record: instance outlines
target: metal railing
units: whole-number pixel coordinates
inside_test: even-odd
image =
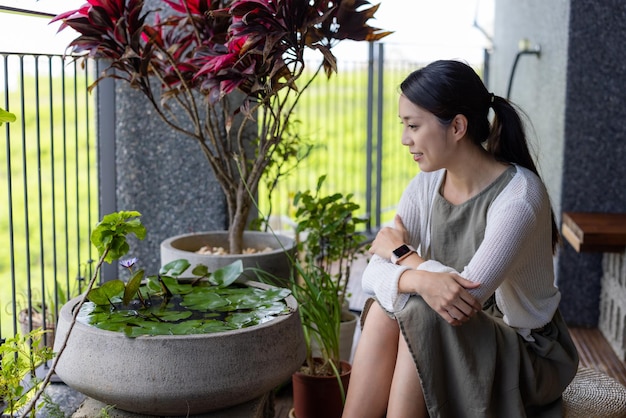
[[[17,115],[17,121],[0,126],[4,143],[0,153],[0,194],[6,203],[0,206],[0,239],[3,245],[0,257],[0,339],[41,326],[45,329],[55,319],[57,308],[68,298],[80,292],[82,279],[89,274],[92,251],[89,241],[89,229],[97,219],[97,186],[95,144],[95,112],[93,96],[88,94],[87,87],[94,80],[92,62],[54,55],[18,54],[0,53],[0,79],[3,98],[0,107]]]
[[[105,123],[113,110],[101,101],[96,105],[95,95],[89,93],[88,88],[95,79],[96,63],[91,60],[53,55],[0,53],[0,107],[17,114],[17,122],[1,125],[0,175],[0,205],[0,283],[0,340],[36,327],[53,326],[58,308],[69,298],[80,293],[85,280],[91,276],[93,253],[89,240],[90,231],[106,208],[99,207],[101,179],[97,173],[115,172],[115,167],[98,167],[98,121]],[[395,205],[408,181],[416,172],[416,167],[399,144],[402,129],[397,117],[397,86],[406,75],[421,64],[414,62],[384,59],[384,44],[371,44],[362,57],[349,61],[342,60],[339,73],[330,80],[319,79],[315,88],[317,99],[303,98],[297,112],[308,121],[302,132],[313,133],[321,146],[281,183],[270,201],[260,201],[262,210],[270,208],[276,217],[288,217],[293,192],[314,188],[319,174],[327,175],[326,187],[334,192],[351,193],[370,222],[367,229],[371,232],[392,219]],[[111,93],[103,89],[100,99]],[[329,154],[342,156],[331,160]]]
[[[0,194],[6,197],[7,204],[0,209],[0,237],[6,248],[0,257],[0,338],[53,323],[57,309],[66,299],[79,293],[84,279],[89,277],[93,255],[89,240],[90,229],[99,220],[99,173],[115,172],[115,167],[97,167],[97,119],[104,120],[114,109],[101,100],[96,108],[95,97],[87,90],[95,78],[95,61],[52,55],[16,54],[0,53],[2,71],[0,79],[4,96],[2,107],[18,115],[18,121],[2,126],[5,146],[0,155]],[[328,175],[327,188],[333,192],[352,193],[362,209],[361,215],[370,218],[369,230],[374,229],[385,220],[415,168],[397,142],[400,126],[397,122],[396,91],[387,85],[397,85],[413,63],[383,65],[383,45],[370,45],[369,58],[343,63],[343,70],[331,80],[319,80],[315,96],[323,95],[323,100],[302,100],[298,112],[310,121],[302,130],[314,133],[319,146],[296,171],[285,178],[273,195],[273,201],[260,201],[263,210],[272,205],[274,215],[287,217],[293,192],[313,188],[319,175]],[[340,159],[328,159],[330,154],[341,155]],[[46,312],[41,323],[38,314]]]

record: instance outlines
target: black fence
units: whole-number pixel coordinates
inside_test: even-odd
[[[95,251],[89,243],[90,230],[101,217],[99,206],[101,186],[107,180],[99,178],[97,173],[112,172],[116,167],[98,168],[97,121],[113,110],[101,102],[96,108],[95,94],[88,93],[88,87],[95,79],[95,61],[55,55],[0,53],[0,107],[17,115],[17,121],[0,127],[4,144],[0,152],[0,193],[5,203],[0,205],[0,239],[3,244],[0,259],[0,339],[38,327],[54,327],[57,310],[69,298],[79,294],[86,280],[90,278]],[[384,44],[365,45],[360,57],[340,60],[339,73],[329,80],[320,78],[298,105],[299,134],[313,139],[317,148],[302,164],[280,183],[271,200],[260,200],[261,212],[271,212],[279,230],[290,227],[291,202],[294,192],[314,188],[320,175],[327,175],[325,186],[328,191],[352,194],[361,208],[360,215],[369,218],[368,231],[372,233],[381,225],[392,219],[396,203],[409,179],[417,173],[417,167],[400,143],[401,127],[397,115],[397,87],[402,79],[421,63],[384,58]]]

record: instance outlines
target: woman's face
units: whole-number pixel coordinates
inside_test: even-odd
[[[418,163],[420,170],[425,172],[434,171],[445,167],[455,149],[456,141],[453,141],[449,132],[452,127],[447,127],[441,124],[435,115],[418,106],[413,103],[401,93],[399,100],[399,116],[404,126],[402,136],[402,144],[408,147],[410,152],[413,156],[414,161]]]

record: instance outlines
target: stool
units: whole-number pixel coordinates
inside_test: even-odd
[[[626,387],[616,380],[609,376],[597,370],[585,367],[579,367],[577,374],[562,395],[564,418],[586,418],[590,417],[599,418],[622,418],[626,417]]]

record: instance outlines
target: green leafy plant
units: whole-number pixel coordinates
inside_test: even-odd
[[[16,120],[16,115],[5,110],[1,108],[0,109],[0,126],[2,126],[4,122],[5,123],[15,122]]]
[[[363,244],[367,238],[359,228],[367,219],[355,217],[354,213],[359,210],[359,205],[353,202],[351,194],[344,196],[341,192],[323,197],[321,190],[326,177],[322,176],[318,180],[315,192],[308,191],[297,193],[293,200],[296,211],[296,232],[303,238],[298,241],[298,257],[292,261],[295,272],[288,284],[297,303],[307,350],[306,362],[301,371],[308,374],[320,376],[336,376],[339,381],[341,372],[340,345],[340,327],[345,305],[350,268],[355,256],[364,250]],[[313,349],[314,343],[320,348],[321,358],[314,357]],[[260,277],[271,282],[272,278],[266,272],[258,271]]]
[[[33,411],[37,400],[42,394],[45,387],[50,381],[59,359],[63,354],[65,347],[79,316],[83,314],[83,306],[91,299],[97,304],[107,306],[110,315],[112,310],[117,310],[116,302],[124,300],[131,304],[132,295],[138,295],[139,303],[144,303],[152,298],[146,293],[142,293],[140,284],[143,280],[144,271],[132,272],[130,280],[126,283],[114,280],[112,284],[105,283],[101,286],[95,287],[96,281],[105,262],[111,263],[118,260],[129,252],[127,238],[131,233],[141,240],[145,238],[146,230],[139,219],[141,215],[138,211],[121,211],[105,215],[92,231],[91,242],[98,249],[99,257],[94,273],[86,288],[85,292],[73,311],[73,317],[64,340],[60,345],[53,362],[38,391],[25,408],[26,411]],[[289,289],[276,289],[259,296],[252,296],[244,291],[238,295],[232,294],[225,301],[241,308],[262,304],[260,312],[277,314],[276,303],[289,295]],[[224,289],[231,285],[242,272],[241,262],[237,262],[209,274],[207,266],[197,266],[192,272],[199,277],[188,284],[192,287],[204,277],[213,287]],[[149,278],[148,285],[162,296],[164,300],[171,299],[175,293],[185,293],[185,285],[177,282],[173,277],[157,277]],[[190,266],[186,260],[176,260],[163,267],[163,274],[169,273],[176,277]],[[231,322],[243,327],[250,319],[240,316]],[[196,295],[195,299],[214,298],[206,294]],[[125,266],[130,269],[135,262],[125,261]],[[154,311],[149,311],[148,315],[158,318],[160,316]],[[160,317],[157,322],[170,320]]]
[[[292,152],[302,147],[297,135],[290,134],[289,127],[298,102],[313,80],[322,72],[329,78],[337,69],[337,61],[332,50],[341,40],[376,41],[391,33],[368,25],[379,7],[366,0],[165,0],[153,24],[147,23],[149,15],[158,11],[148,9],[144,0],[89,0],[83,7],[61,14],[53,19],[62,21],[61,30],[69,26],[81,34],[68,45],[76,53],[87,52],[90,56],[105,58],[110,66],[95,83],[107,77],[125,82],[142,92],[164,122],[198,144],[224,193],[228,208],[229,253],[241,253],[243,236],[259,183],[268,170],[278,176],[284,174],[274,162],[300,158],[307,153]],[[319,65],[311,71],[305,71],[305,55],[307,51],[319,54]],[[246,126],[258,135],[249,135]]]
[[[60,346],[46,375],[35,394],[24,408],[24,414],[34,411],[38,400],[49,383],[59,359],[62,355],[77,319],[81,306],[86,302],[88,293],[94,286],[104,263],[110,263],[117,260],[128,252],[129,248],[127,241],[127,236],[133,234],[140,240],[145,238],[146,230],[138,218],[142,215],[136,211],[121,211],[105,215],[93,230],[90,238],[92,243],[98,250],[99,258],[92,276],[80,301],[74,311],[74,315],[68,329],[65,339]]]
[[[345,196],[339,192],[325,196],[320,193],[326,176],[318,178],[317,188],[314,192],[306,191],[297,193],[294,199],[296,227],[296,233],[304,238],[298,242],[299,259],[297,263],[298,280],[293,283],[292,290],[298,303],[307,349],[307,372],[316,375],[338,374],[340,361],[339,333],[351,266],[355,256],[362,250],[362,245],[366,237],[359,228],[367,219],[355,217],[354,213],[359,209],[359,205],[353,202],[351,194]],[[320,349],[323,362],[314,360],[312,348],[314,340]]]
[[[35,372],[38,367],[54,357],[52,349],[41,344],[41,341],[44,331],[40,328],[23,335],[19,333],[4,342],[0,347],[0,399],[3,399],[7,406],[5,412],[12,416],[16,413],[31,399],[42,385],[42,381],[36,377]],[[30,415],[35,416],[34,409]]]
[[[305,265],[313,267],[329,276],[335,284],[332,290],[341,305],[345,304],[347,295],[346,291],[354,258],[363,250],[362,245],[366,238],[361,227],[365,225],[367,219],[353,216],[361,208],[353,200],[353,194],[344,195],[340,193],[336,193],[325,196],[321,195],[322,186],[327,176],[321,176],[318,180],[317,187],[314,193],[310,191],[298,192],[294,198],[296,233],[299,238],[298,249],[304,260]]]
[[[83,306],[80,317],[81,321],[98,328],[125,333],[129,338],[144,335],[186,335],[219,332],[243,328],[266,322],[277,316],[291,313],[283,300],[292,293],[286,288],[262,289],[245,285],[238,285],[236,281],[244,271],[241,259],[210,273],[205,265],[197,265],[192,272],[197,278],[190,281],[176,279],[191,265],[186,259],[173,261],[162,267],[158,275],[147,277],[144,286],[144,270],[133,272],[129,281],[112,280],[92,289],[87,296],[90,301]],[[136,259],[122,262],[128,269],[132,269]]]

